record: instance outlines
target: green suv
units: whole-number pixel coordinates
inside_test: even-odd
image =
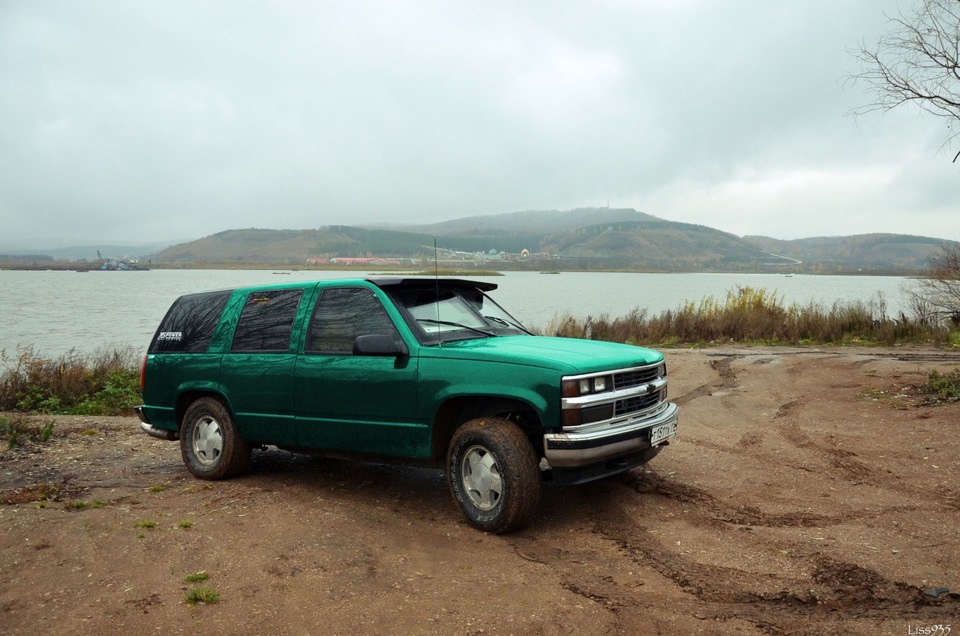
[[[271,445],[290,450],[380,460],[413,461],[446,470],[450,491],[471,524],[488,532],[505,532],[528,524],[536,512],[543,478],[566,484],[582,483],[628,470],[652,460],[676,433],[678,407],[667,401],[667,375],[662,353],[630,345],[533,335],[487,295],[496,284],[455,279],[387,278],[301,282],[185,295],[174,301],[152,340],[142,366],[143,405],[136,408],[144,432],[158,438],[178,441],[188,471],[203,479],[223,479],[247,469],[253,448]]]

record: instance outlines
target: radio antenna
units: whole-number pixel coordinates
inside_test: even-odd
[[[439,277],[438,262],[438,251],[436,238],[434,238],[434,249],[435,271],[435,284],[437,316],[437,325],[438,347],[442,349],[442,339],[440,333],[441,329],[440,302]]]

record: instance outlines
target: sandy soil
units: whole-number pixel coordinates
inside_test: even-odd
[[[470,529],[452,503],[441,472],[295,456],[275,449],[255,453],[251,473],[231,481],[211,483],[192,479],[181,463],[178,445],[146,437],[133,418],[58,418],[53,439],[0,451],[0,497],[15,503],[0,506],[3,575],[0,581],[0,634],[81,634],[217,633],[232,634],[918,634],[937,625],[960,627],[960,405],[926,406],[914,390],[933,368],[944,372],[960,364],[960,354],[921,349],[751,350],[670,351],[671,395],[682,407],[680,438],[648,466],[616,478],[572,488],[545,484],[540,514],[531,528],[502,537]],[[184,595],[201,584],[217,590],[220,602],[189,605]],[[185,583],[185,576],[203,570],[210,576],[204,583]]]

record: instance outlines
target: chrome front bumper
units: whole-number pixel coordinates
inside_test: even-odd
[[[561,433],[548,433],[544,435],[545,459],[552,468],[573,468],[605,461],[632,454],[650,447],[650,432],[653,428],[667,424],[677,424],[679,417],[679,409],[674,403],[667,403],[666,408],[655,416],[619,426],[596,430]],[[660,444],[667,443],[664,439]]]

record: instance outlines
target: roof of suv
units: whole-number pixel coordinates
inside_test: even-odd
[[[439,284],[449,287],[460,287],[472,289],[478,289],[482,291],[489,291],[497,289],[498,285],[494,283],[483,281],[474,281],[462,279],[444,278],[427,278],[368,278],[367,280],[381,288],[395,286],[418,287],[433,287]]]

